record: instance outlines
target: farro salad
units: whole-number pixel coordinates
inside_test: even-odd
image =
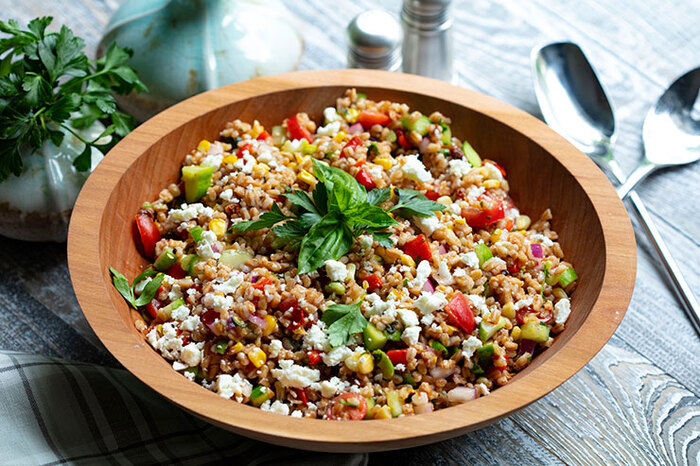
[[[329,419],[380,419],[423,413],[476,399],[505,384],[564,329],[577,277],[550,228],[551,213],[548,209],[535,220],[521,213],[510,198],[505,168],[478,155],[468,142],[452,137],[450,117],[435,112],[427,116],[401,103],[374,101],[352,89],[324,111],[319,124],[301,112],[270,128],[237,120],[227,124],[217,141],[203,140],[183,161],[181,181],[161,191],[157,200],[144,204],[136,216],[133,232],[138,248],[153,264],[132,281],[110,268],[116,288],[142,316],[134,323],[150,344],[184,376],[223,397],[283,415]]]

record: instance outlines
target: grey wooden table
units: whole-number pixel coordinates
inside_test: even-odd
[[[372,463],[433,464],[473,463],[478,464],[699,464],[700,454],[700,344],[662,274],[660,265],[645,237],[638,237],[638,267],[635,294],[622,324],[608,344],[582,371],[549,395],[512,416],[482,430],[427,447],[370,455]],[[645,113],[668,83],[687,69],[700,65],[699,0],[543,0],[521,1],[464,0],[453,2],[456,68],[463,86],[487,93],[540,117],[530,77],[529,56],[532,46],[566,38],[579,43],[597,68],[615,106],[619,134],[615,153],[624,169],[630,171],[641,159],[641,126]],[[0,348],[29,351],[71,359],[118,365],[103,349],[82,316],[70,284],[64,244],[32,244],[0,238]],[[700,191],[700,164],[658,173],[638,189],[672,249],[692,288],[700,293],[700,234],[698,195]],[[306,69],[341,68],[345,66],[344,26],[357,12],[380,6],[397,13],[399,0],[285,1],[301,20],[307,46],[300,67]],[[3,19],[13,17],[24,22],[37,15],[53,15],[58,23],[66,23],[87,40],[91,54],[111,13],[119,6],[117,0],[0,0]]]

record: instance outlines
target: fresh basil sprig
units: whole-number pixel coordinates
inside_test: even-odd
[[[332,348],[344,345],[348,343],[353,335],[364,331],[368,324],[368,322],[361,312],[361,304],[357,303],[351,305],[335,304],[328,307],[323,313],[321,320],[329,326],[327,331],[328,335],[328,341]]]
[[[114,286],[128,303],[136,309],[149,303],[154,299],[158,289],[161,285],[165,275],[157,272],[152,269],[146,269],[134,279],[133,283],[130,286],[127,278],[112,267],[109,267]],[[135,298],[134,290],[136,285],[147,278],[156,275],[145,286],[139,297]]]
[[[231,228],[243,232],[270,227],[278,238],[299,249],[298,273],[308,273],[320,267],[329,259],[338,259],[349,251],[356,237],[367,232],[382,246],[392,247],[391,233],[384,230],[398,223],[378,205],[390,199],[391,188],[376,189],[369,192],[347,172],[314,160],[313,170],[318,182],[311,195],[301,191],[293,191],[284,194],[296,208],[298,213],[292,216],[285,215],[277,204],[273,204],[271,211],[262,214],[258,220],[238,223]],[[392,209],[403,215],[431,216],[433,211],[445,209],[442,205],[429,200],[418,191],[398,189],[399,202]]]
[[[131,116],[117,110],[113,94],[127,94],[132,91],[140,92],[147,90],[132,68],[126,65],[133,52],[112,44],[100,60],[90,61],[83,51],[85,42],[64,25],[59,32],[46,32],[52,20],[51,16],[30,20],[26,30],[21,29],[16,20],[0,21],[0,31],[8,36],[0,40],[0,82],[0,181],[5,180],[11,173],[20,176],[23,166],[21,154],[27,147],[36,151],[47,139],[60,146],[64,136],[63,129],[85,144],[85,150],[72,162],[77,170],[84,171],[90,168],[92,146],[105,153],[136,125]],[[92,140],[83,139],[75,130],[89,127],[99,119],[108,125],[101,134]],[[100,140],[111,136],[106,144]]]

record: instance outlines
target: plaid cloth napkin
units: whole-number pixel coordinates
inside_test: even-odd
[[[272,446],[232,434],[197,419],[163,399],[127,372],[85,363],[69,362],[37,355],[0,351],[0,464],[12,465],[109,463],[114,464],[197,464],[225,462],[235,464],[311,464],[359,466],[367,464],[367,454],[323,454]]]

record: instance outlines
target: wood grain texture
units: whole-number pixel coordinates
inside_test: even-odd
[[[291,73],[234,84],[193,97],[169,109],[140,126],[110,152],[87,181],[77,200],[69,232],[68,259],[72,282],[81,307],[97,336],[120,362],[145,383],[175,403],[226,429],[282,445],[327,451],[372,451],[420,445],[451,437],[487,425],[523,407],[551,391],[585,365],[606,342],[621,320],[632,293],[636,260],[631,226],[615,193],[593,163],[545,125],[525,113],[489,97],[441,82],[410,75],[362,70],[333,70]],[[481,399],[427,415],[364,423],[342,423],[277,416],[250,407],[229,402],[181,377],[136,333],[128,306],[112,286],[107,267],[112,266],[130,276],[135,276],[144,262],[135,248],[128,226],[143,201],[155,197],[162,187],[177,181],[182,157],[202,139],[213,139],[231,114],[247,122],[256,119],[268,126],[300,110],[315,118],[347,88],[355,87],[374,99],[403,102],[428,114],[436,110],[452,117],[455,136],[468,139],[480,154],[498,154],[497,160],[509,168],[510,193],[521,210],[535,215],[551,207],[562,247],[582,278],[572,299],[573,312],[564,331],[547,351],[504,387]]]
[[[530,77],[528,57],[533,46],[555,40],[570,39],[579,43],[600,75],[616,111],[618,136],[615,153],[622,166],[631,171],[641,158],[641,125],[645,112],[672,79],[700,63],[700,36],[697,32],[700,2],[681,0],[577,0],[513,2],[486,0],[454,0],[455,65],[463,86],[493,95],[530,113],[540,115]],[[569,385],[595,380],[590,371],[606,372],[604,364],[612,365],[625,354],[621,348],[634,349],[646,369],[653,367],[667,375],[668,384],[681,384],[696,396],[700,395],[700,344],[666,282],[645,237],[638,237],[637,282],[631,305],[614,338],[586,368],[548,396],[519,413],[483,429],[452,440],[413,450],[379,456],[376,462],[397,461],[407,464],[467,464],[562,464],[560,458],[571,464],[601,464],[600,458],[631,458],[629,451],[657,451],[660,443],[637,430],[641,426],[622,423],[611,412],[630,412],[650,426],[653,410],[641,401],[641,393],[631,392],[628,399],[618,399],[619,390],[596,392],[600,399],[591,404],[587,390],[569,391]],[[47,244],[19,246],[17,242],[0,239],[0,281],[11,283],[17,294],[44,305],[89,341],[97,341],[79,311],[70,286],[63,248]],[[700,277],[696,266],[700,259],[698,196],[700,192],[700,163],[654,175],[638,188],[693,288],[700,291]],[[288,0],[284,2],[299,16],[307,47],[300,66],[304,69],[337,68],[345,65],[344,26],[354,14],[377,6],[396,13],[401,0],[305,1]],[[118,0],[22,0],[0,0],[4,17],[13,17],[25,22],[37,15],[52,14],[58,23],[67,23],[87,40],[89,51],[93,49],[110,14],[119,4]],[[21,300],[7,299],[3,304],[17,315],[24,315],[26,324],[0,325],[0,347],[9,348],[23,340],[29,349],[35,331],[60,333],[59,325],[39,314],[24,313]],[[675,436],[675,430],[658,431],[671,452],[686,441],[689,447],[669,456],[663,463],[698,464],[698,439],[691,436]],[[640,432],[627,443],[610,445],[605,442],[584,453],[579,446],[589,438],[587,426],[608,425],[610,430]],[[574,426],[558,434],[520,419],[520,414],[540,410],[539,417]],[[53,346],[65,356],[87,360],[91,352],[74,351],[69,339],[53,339]],[[565,402],[575,396],[578,408],[569,412],[550,409]],[[686,422],[679,412],[670,409],[664,421],[670,425]],[[610,381],[624,387],[627,379]],[[36,351],[48,351],[42,343]]]

